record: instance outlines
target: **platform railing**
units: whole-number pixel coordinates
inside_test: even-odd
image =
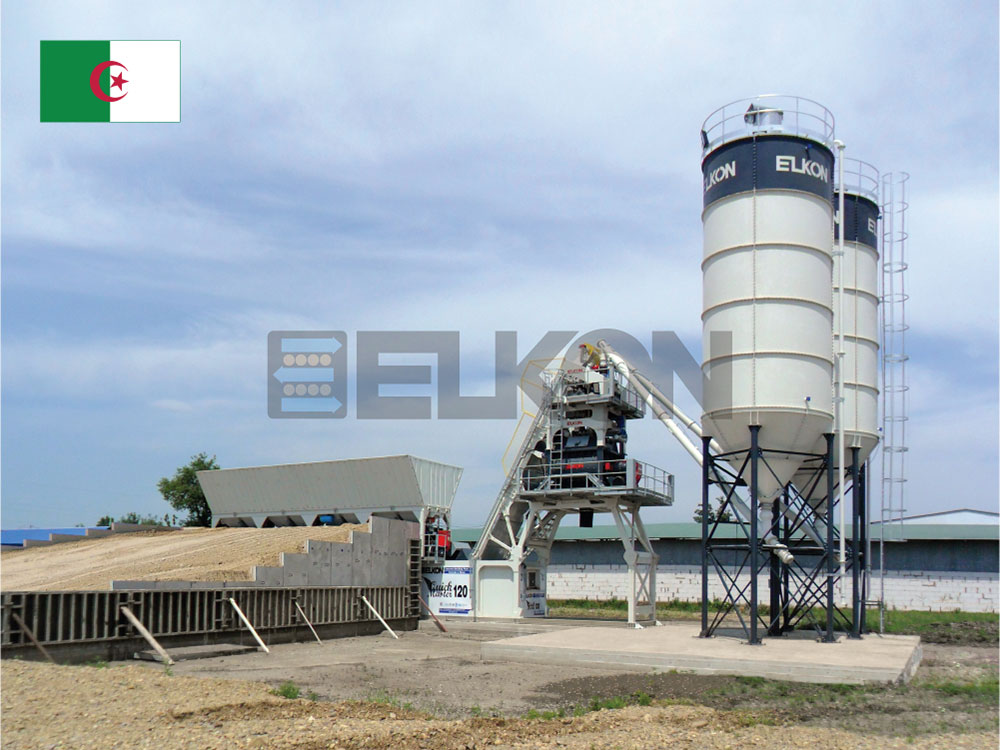
[[[808,98],[792,95],[766,94],[729,103],[710,114],[703,124],[701,132],[703,155],[730,141],[754,135],[767,134],[784,134],[805,137],[816,140],[832,148],[834,139],[835,121],[833,114],[824,106]]]
[[[533,464],[523,469],[521,479],[521,494],[545,493],[592,492],[606,493],[611,492],[632,493],[665,498],[673,501],[674,478],[672,474],[651,464],[632,459],[601,461],[593,459],[581,459],[567,458],[556,463]]]
[[[645,406],[643,398],[617,370],[603,366],[592,371],[597,373],[602,376],[601,380],[589,382],[583,377],[583,373],[592,372],[585,369],[578,375],[572,371],[566,372],[555,388],[558,395],[570,402],[592,398],[613,398],[644,415]]]

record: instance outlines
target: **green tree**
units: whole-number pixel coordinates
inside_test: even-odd
[[[121,517],[118,522],[122,523],[151,526],[168,525],[156,517],[151,515],[142,515],[134,511],[130,511]]]
[[[717,508],[713,508],[710,502],[709,509],[708,520],[709,524],[714,524],[717,520],[721,523],[732,523],[736,520],[728,510],[722,511],[721,517]],[[699,502],[695,508],[693,520],[700,524],[702,521],[702,506]],[[720,496],[715,501],[721,509],[724,499]]]
[[[188,464],[177,469],[173,477],[160,479],[157,486],[162,496],[175,510],[187,511],[188,515],[184,522],[184,526],[203,526],[207,527],[211,525],[211,511],[196,475],[196,471],[220,469],[215,456],[210,457],[205,453],[198,453]]]
[[[123,523],[156,526],[177,526],[177,515],[165,513],[161,520],[153,515],[141,515],[134,511],[130,511],[121,517],[118,522]],[[96,524],[98,526],[111,526],[116,520],[112,515],[103,515]],[[78,524],[79,527],[84,524]]]

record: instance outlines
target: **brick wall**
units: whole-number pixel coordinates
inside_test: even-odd
[[[967,573],[924,571],[886,571],[885,580],[886,605],[890,608],[901,609],[943,611],[958,609],[973,612],[998,612],[1000,595],[997,573]],[[549,565],[547,581],[547,597],[553,599],[589,599],[593,600],[624,599],[626,595],[626,568],[624,564]],[[657,599],[662,600],[698,601],[701,597],[701,574],[698,566],[661,565],[657,569]],[[716,575],[709,584],[710,598],[722,597],[723,588]],[[759,581],[762,602],[767,600],[767,576],[762,576]],[[873,575],[871,600],[879,596],[878,578]],[[849,579],[843,592],[850,599],[850,583]]]

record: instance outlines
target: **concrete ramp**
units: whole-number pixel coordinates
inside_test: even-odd
[[[835,644],[820,643],[810,633],[767,639],[761,646],[750,646],[738,638],[722,636],[705,639],[698,637],[700,627],[695,623],[670,623],[640,630],[623,627],[576,627],[482,643],[481,654],[483,660],[600,667],[622,671],[682,671],[700,674],[740,675],[799,682],[856,684],[909,682],[915,672],[922,655],[919,637],[869,635],[859,641],[841,637]]]

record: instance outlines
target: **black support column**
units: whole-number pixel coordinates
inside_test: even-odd
[[[709,481],[712,458],[710,449],[711,437],[706,435],[702,437],[702,532],[701,555],[701,637],[709,637],[708,612],[709,603],[708,586],[708,547],[710,496],[709,491],[710,485]]]
[[[864,611],[861,587],[861,574],[860,515],[860,511],[862,498],[859,460],[860,456],[860,447],[851,447],[852,511],[852,626],[850,638],[860,639]]]
[[[827,488],[826,513],[826,566],[827,570],[826,591],[826,631],[822,640],[826,643],[835,643],[834,626],[834,587],[836,566],[834,556],[834,487],[835,465],[834,448],[835,436],[831,433],[825,433],[827,458],[826,463]]]
[[[758,573],[759,565],[758,560],[760,548],[758,523],[759,507],[758,485],[760,456],[759,439],[760,425],[750,425],[750,469],[751,473],[749,490],[750,498],[750,535],[749,544],[750,566],[750,624],[749,645],[758,645],[762,643],[758,630],[759,619],[758,614]]]
[[[781,634],[781,595],[782,591],[781,564],[777,556],[771,553],[769,563],[770,572],[769,579],[770,605],[769,624],[767,632],[768,636],[776,636]],[[776,540],[781,538],[781,517],[780,508],[781,498],[787,502],[787,498],[784,493],[778,497],[772,502],[770,532]]]

